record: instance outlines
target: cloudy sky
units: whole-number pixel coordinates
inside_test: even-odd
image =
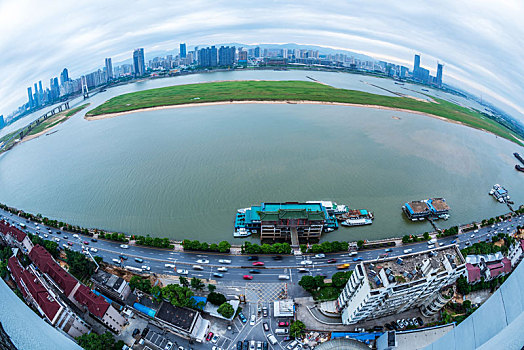
[[[65,67],[69,68],[70,76],[77,77],[102,66],[105,57],[112,57],[114,63],[130,58],[134,47],[144,47],[146,52],[177,49],[179,42],[187,42],[190,47],[194,45],[236,42],[249,44],[264,43],[288,43],[311,44],[349,50],[411,67],[414,53],[422,53],[422,65],[435,73],[437,60],[445,64],[444,81],[482,96],[524,122],[524,0],[447,0],[431,1],[409,0],[315,0],[248,1],[198,0],[184,1],[110,0],[72,1],[0,0],[0,114],[7,114],[27,100],[26,88],[41,79],[45,86]]]

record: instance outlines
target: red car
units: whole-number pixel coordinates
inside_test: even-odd
[[[264,262],[256,261],[258,262],[255,262],[251,265],[256,266],[264,266]]]
[[[337,260],[335,259],[331,259],[327,260],[327,263],[336,263]]]
[[[206,338],[206,341],[210,341],[212,338],[214,334],[213,332],[209,332]]]
[[[89,245],[89,242],[87,241],[82,242],[85,244],[83,245]]]
[[[73,243],[68,241],[67,243],[69,246],[73,246]]]
[[[281,321],[283,322],[279,322],[278,325],[280,327],[285,327],[289,326],[289,322],[287,321]]]
[[[244,274],[243,279],[248,280],[252,280],[253,278],[253,276],[249,275],[245,275]]]

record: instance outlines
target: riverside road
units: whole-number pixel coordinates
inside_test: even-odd
[[[282,255],[282,260],[274,260],[272,255],[259,255],[257,260],[248,261],[249,255],[235,255],[201,252],[181,252],[165,249],[145,247],[130,245],[126,250],[120,247],[121,243],[103,240],[91,241],[91,237],[79,234],[77,238],[73,237],[73,233],[65,232],[29,221],[1,209],[0,215],[10,223],[18,226],[22,223],[26,225],[25,231],[38,235],[44,239],[58,241],[60,249],[69,242],[73,244],[67,248],[81,252],[83,246],[90,248],[97,248],[96,252],[91,251],[92,256],[101,256],[106,263],[114,264],[113,259],[121,260],[120,256],[125,255],[128,260],[122,260],[121,267],[131,266],[137,268],[148,265],[150,273],[161,274],[180,275],[181,270],[187,270],[185,277],[195,277],[203,279],[230,282],[240,285],[251,282],[264,283],[287,282],[295,285],[303,275],[324,275],[329,279],[337,270],[336,265],[349,262],[351,270],[359,262],[354,259],[366,261],[376,260],[380,255],[385,253],[385,249],[379,249],[358,251],[357,255],[348,257],[348,252],[331,253],[320,259],[309,255]],[[518,225],[524,225],[524,215],[520,216],[483,228],[458,235],[438,239],[435,246],[443,246],[457,243],[461,250],[468,245],[489,239],[496,233],[513,233]],[[412,249],[412,253],[428,250],[428,242],[421,242],[393,247],[388,252],[388,257],[404,255],[404,249]],[[263,262],[265,266],[253,266],[254,261]],[[230,260],[229,264],[219,263],[220,258]],[[253,277],[252,281],[244,280],[243,275],[249,275]],[[193,269],[194,264],[201,266],[202,270]],[[328,263],[328,259],[336,259],[336,263]],[[226,267],[228,271],[218,271],[218,269]],[[308,272],[300,272],[298,268],[304,268]],[[214,273],[221,273],[223,277],[214,276]],[[143,262],[136,262],[135,258],[143,259]],[[288,276],[286,281],[280,276]],[[88,245],[83,244],[88,241]]]

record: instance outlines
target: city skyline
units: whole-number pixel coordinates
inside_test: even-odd
[[[133,47],[142,47],[148,52],[171,50],[178,47],[180,43],[228,43],[242,42],[252,44],[293,42],[304,45],[316,45],[347,50],[410,67],[414,53],[421,53],[428,67],[436,67],[437,59],[446,64],[446,82],[483,97],[521,120],[524,108],[518,97],[524,92],[518,83],[524,75],[520,67],[505,63],[517,60],[522,55],[521,46],[515,44],[523,30],[518,24],[518,18],[524,11],[522,3],[513,2],[502,8],[491,3],[463,2],[458,5],[449,1],[439,4],[438,16],[433,16],[437,9],[430,6],[413,6],[408,3],[383,5],[379,7],[364,3],[334,3],[326,8],[307,2],[300,5],[270,3],[256,6],[248,12],[226,3],[202,6],[206,2],[188,5],[167,4],[153,8],[138,3],[105,5],[103,14],[96,3],[78,7],[67,4],[56,5],[47,9],[40,9],[42,5],[28,0],[20,4],[12,2],[1,4],[4,16],[1,25],[7,35],[0,41],[0,46],[7,53],[1,60],[0,71],[3,81],[0,91],[3,97],[0,109],[4,115],[25,101],[23,91],[35,81],[48,79],[57,76],[58,67],[66,67],[79,76],[98,66],[104,57],[112,57],[114,63],[122,61]],[[76,16],[75,21],[69,21],[66,27],[49,19],[62,15]],[[19,6],[36,8],[21,28],[23,11],[18,11]],[[108,21],[102,26],[91,26],[94,21],[104,22],[104,18],[118,12],[120,21]],[[30,46],[16,45],[29,37],[33,39]],[[137,22],[136,13],[147,13]],[[359,8],[359,18],[347,14],[354,13]]]

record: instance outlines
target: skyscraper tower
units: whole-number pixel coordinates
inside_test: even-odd
[[[185,43],[181,43],[180,46],[180,58],[186,58],[187,54],[186,49],[186,45]]]
[[[60,75],[60,85],[64,85],[65,82],[69,81],[68,71],[65,67]]]
[[[34,103],[32,91],[32,88],[30,87],[27,88],[28,98],[28,104],[30,109],[32,109],[33,108],[35,104]]]
[[[36,107],[40,106],[41,102],[39,96],[38,88],[37,83],[34,83],[34,93],[33,97],[34,103],[34,107]]]
[[[443,64],[439,63],[437,65],[437,70],[436,81],[437,87],[441,88],[442,86],[442,82],[443,68]]]
[[[416,72],[420,67],[420,55],[416,54],[414,57],[414,65],[413,72]]]
[[[105,60],[105,64],[107,77],[107,81],[111,81],[113,79],[113,75],[112,60],[111,58],[106,58]]]
[[[139,48],[134,50],[133,55],[133,60],[134,72],[135,76],[143,76],[145,73],[145,61],[144,50],[143,48]]]

